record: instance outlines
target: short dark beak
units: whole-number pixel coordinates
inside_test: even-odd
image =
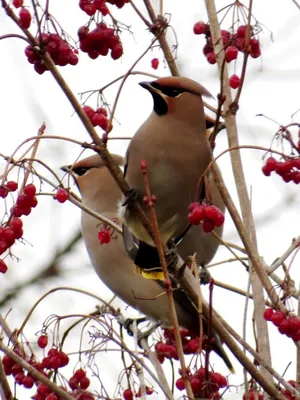
[[[146,81],[144,82],[140,82],[139,85],[143,88],[147,90],[152,93],[155,93],[159,92],[156,88],[151,85],[152,82]]]
[[[59,168],[61,169],[61,170],[65,172],[69,172],[72,166],[73,165],[65,165]]]

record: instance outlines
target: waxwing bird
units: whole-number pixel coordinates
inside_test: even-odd
[[[149,91],[153,98],[154,107],[152,112],[135,134],[130,143],[127,151],[125,171],[125,178],[140,200],[144,199],[145,193],[143,176],[140,169],[140,161],[145,160],[148,166],[148,174],[151,193],[157,197],[155,208],[162,241],[166,245],[170,239],[175,240],[187,235],[188,239],[181,242],[178,246],[184,257],[196,253],[198,265],[205,265],[212,259],[220,243],[210,234],[204,233],[201,226],[189,228],[187,219],[189,203],[199,200],[199,181],[201,177],[212,158],[211,148],[206,134],[206,124],[202,96],[211,97],[210,93],[202,86],[193,80],[182,77],[165,77],[152,82],[143,82],[139,84]],[[153,247],[154,243],[142,225],[129,199],[125,199],[120,208],[120,216],[124,223],[135,238]],[[212,177],[208,177],[212,196],[218,207],[224,210],[224,206]],[[144,205],[145,214],[149,216],[148,207]],[[222,227],[216,232],[222,234]]]
[[[100,245],[97,232],[103,228],[103,223],[83,210],[81,216],[82,235],[92,264],[97,274],[106,286],[126,303],[153,319],[161,322],[164,327],[171,327],[171,318],[167,298],[162,287],[157,280],[146,279],[139,273],[124,247],[122,235],[117,232],[111,232],[112,239],[109,243]],[[61,167],[65,171],[69,171],[75,180],[82,197],[82,201],[85,206],[111,220],[118,222],[118,205],[122,197],[121,192],[99,155],[94,155],[69,166]],[[198,335],[199,327],[199,314],[183,291],[177,288],[174,294],[179,325]],[[225,362],[229,369],[233,369],[218,335],[214,334],[214,341],[213,348]],[[115,162],[121,166],[123,162],[123,157],[116,155],[112,155]],[[208,330],[204,320],[204,332]]]

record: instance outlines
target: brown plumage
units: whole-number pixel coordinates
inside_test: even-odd
[[[212,158],[211,150],[206,133],[206,124],[202,96],[212,96],[205,88],[191,79],[180,77],[165,77],[153,82],[141,83],[152,95],[154,103],[154,108],[151,114],[138,130],[131,141],[127,150],[126,180],[142,199],[145,194],[143,178],[140,168],[140,160],[145,160],[148,165],[150,189],[157,199],[155,208],[158,220],[161,236],[164,243],[181,235],[188,226],[187,216],[189,203],[199,199],[198,182]],[[191,227],[187,234],[188,240],[178,246],[184,256],[197,252],[197,260],[200,265],[205,265],[211,260],[215,253],[219,244],[212,234],[205,234],[201,227]],[[153,242],[140,222],[129,202],[120,209],[120,215],[131,232],[136,238],[153,246]],[[217,206],[224,210],[223,203],[211,177],[209,177],[213,202]],[[216,232],[222,234],[221,228]],[[146,214],[148,209],[144,206]]]
[[[104,226],[100,221],[82,210],[81,220],[82,235],[92,264],[96,272],[105,285],[111,289],[115,294],[132,307],[139,310],[147,316],[162,323],[163,327],[171,327],[171,321],[167,297],[163,294],[164,290],[156,280],[146,279],[136,272],[136,268],[133,262],[129,257],[124,247],[122,236],[114,231],[113,239],[110,243],[101,245],[98,239],[98,231]],[[74,178],[82,197],[83,204],[93,210],[111,220],[118,221],[118,204],[121,199],[121,192],[102,160],[97,154],[75,163],[73,166],[61,167],[65,171],[69,171]],[[183,291],[178,290],[174,292],[178,321],[181,326],[197,334],[199,328],[198,313]],[[215,340],[214,349],[224,361],[229,369],[233,370],[230,360],[229,360],[218,336],[214,334]],[[112,155],[115,162],[121,166],[124,158],[118,155]],[[184,248],[185,237],[179,249]],[[180,256],[187,251],[180,251]],[[204,320],[204,331],[207,327]]]

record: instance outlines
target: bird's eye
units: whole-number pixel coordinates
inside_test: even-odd
[[[76,175],[81,176],[85,174],[89,169],[90,168],[84,167],[79,167],[74,169],[73,170],[73,171]]]
[[[176,98],[177,97],[184,91],[181,90],[176,88],[172,88],[168,87],[169,88],[165,88],[162,90],[164,94],[170,97]]]

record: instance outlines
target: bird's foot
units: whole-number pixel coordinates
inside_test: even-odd
[[[122,203],[122,206],[125,206],[137,200],[139,196],[138,192],[134,189],[132,188],[125,194],[125,198]]]
[[[209,283],[210,281],[211,275],[207,268],[203,266],[202,266],[199,273],[200,283],[200,284],[205,285]]]
[[[134,322],[137,326],[141,323],[146,321],[148,319],[145,317],[141,317],[143,318],[132,319],[134,318],[127,318],[126,320],[122,321],[122,323],[119,321],[123,326],[129,336],[134,336]]]
[[[144,348],[143,347],[141,343],[141,342],[143,339],[147,339],[161,324],[160,320],[153,323],[153,324],[150,328],[143,332],[139,331],[138,332],[137,341],[140,348]]]

